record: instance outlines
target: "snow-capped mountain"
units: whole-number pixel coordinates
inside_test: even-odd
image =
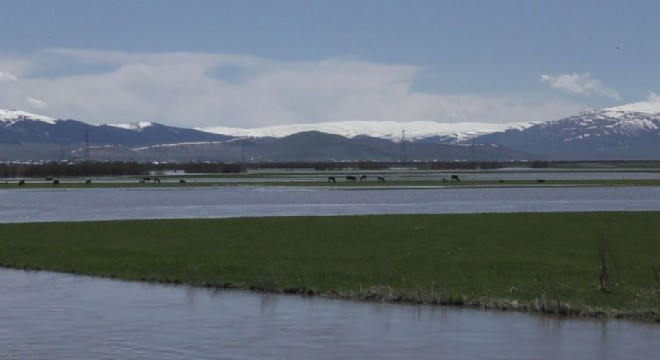
[[[429,121],[396,122],[392,121],[383,121],[379,122],[369,121],[333,122],[307,124],[300,124],[276,126],[248,129],[224,127],[215,127],[197,128],[198,130],[235,137],[269,138],[281,138],[303,132],[315,131],[330,134],[339,135],[349,139],[362,136],[375,137],[400,142],[405,133],[405,140],[412,141],[434,138],[445,144],[456,144],[471,139],[476,136],[505,131],[511,129],[522,129],[532,126],[534,123],[518,123],[500,124],[473,122],[451,123],[441,123]]]
[[[180,161],[206,159],[221,161],[240,161],[245,158],[263,161],[399,160],[401,148],[399,143],[404,135],[409,144],[407,151],[409,160],[472,160],[475,154],[466,146],[451,146],[476,143],[480,159],[620,160],[660,160],[660,101],[648,101],[588,111],[561,120],[511,124],[465,123],[446,124],[427,121],[407,122],[342,122],[275,126],[256,129],[243,129],[220,127],[197,129],[178,128],[150,122],[122,123],[110,125],[90,125],[76,120],[62,120],[15,110],[0,110],[0,145],[14,146],[12,154],[22,154],[21,146],[31,149],[41,145],[49,146],[59,159],[62,146],[80,147],[88,133],[90,144],[106,148],[123,147],[121,156],[149,160],[176,158]],[[0,149],[0,160],[12,160],[2,156],[8,152]]]
[[[10,125],[18,121],[27,120],[39,121],[51,124],[55,124],[55,119],[45,116],[34,114],[28,112],[16,110],[8,110],[0,109],[0,122],[5,126]]]
[[[553,158],[570,159],[660,159],[660,101],[647,101],[588,111],[563,119],[541,123],[519,130],[510,130],[500,133],[485,135],[478,138],[479,142],[495,143],[526,151],[547,154]]]
[[[55,119],[22,111],[0,109],[0,144],[29,144],[29,146],[35,146],[39,144],[52,144],[60,146],[65,145],[82,144],[88,139],[90,144],[101,145],[132,146],[146,146],[160,144],[223,141],[230,139],[230,137],[190,129],[174,127],[150,122],[144,122],[110,125],[91,125],[80,121]]]

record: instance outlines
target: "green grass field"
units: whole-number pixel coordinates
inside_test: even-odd
[[[597,213],[562,213],[308,217],[254,218],[203,220],[169,220],[12,224],[0,224],[0,266],[48,270],[134,280],[191,284],[197,286],[231,287],[278,292],[288,292],[382,301],[465,305],[553,313],[624,317],[660,321],[660,231],[655,227],[660,221],[660,212],[601,212]]]

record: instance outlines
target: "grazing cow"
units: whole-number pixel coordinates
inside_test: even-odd
[[[25,180],[21,180],[18,182],[18,186],[24,186],[25,184]]]
[[[158,178],[154,178],[153,181],[155,183],[156,183],[160,184],[161,182],[162,181]]]
[[[180,182],[178,183],[185,184],[186,182],[186,180],[182,179],[178,181]]]
[[[381,176],[377,176],[377,181],[380,182],[385,182],[385,178]]]
[[[46,182],[51,181],[53,181],[53,178],[51,177],[46,177],[45,180]]]
[[[537,179],[537,182],[540,183],[545,183],[545,180],[543,179]]]
[[[459,177],[457,176],[459,175],[451,175],[451,181],[460,181]]]
[[[53,180],[52,184],[54,185],[52,186],[59,186],[60,184],[59,180]]]
[[[90,185],[92,184],[92,180],[91,179],[87,179],[85,182],[85,185]]]
[[[350,181],[354,182],[357,181],[357,177],[351,175],[347,175],[349,176],[346,176],[346,181]]]
[[[146,177],[141,180],[143,180],[142,183],[147,183],[151,181],[152,179],[150,177]]]
[[[359,178],[359,181],[365,181],[367,180],[367,176],[363,174],[363,176],[362,174]]]
[[[502,179],[499,179],[498,181],[499,183],[503,183],[506,181]]]
[[[336,178],[334,177],[328,177],[328,182],[336,183],[334,182],[336,182]]]

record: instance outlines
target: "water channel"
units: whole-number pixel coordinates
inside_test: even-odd
[[[270,295],[238,291],[218,291],[190,287],[147,284],[51,273],[0,269],[0,358],[33,359],[385,359],[652,359],[660,352],[660,329],[658,325],[618,320],[566,319],[517,313],[443,307],[387,305],[295,296]]]
[[[331,215],[449,213],[568,211],[660,211],[660,187],[538,187],[484,188],[426,188],[354,189],[319,187],[256,187],[224,186],[219,187],[163,188],[121,188],[0,190],[0,223],[19,222],[176,218],[217,218],[247,216]]]

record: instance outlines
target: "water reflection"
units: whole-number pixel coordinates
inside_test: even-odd
[[[657,325],[632,322],[553,318],[505,312],[495,312],[453,308],[359,303],[324,299],[190,288],[182,286],[166,286],[108,280],[41,272],[28,272],[4,269],[0,274],[0,358],[40,359],[47,358],[87,359],[179,359],[184,358],[207,359],[401,359],[405,358],[426,359],[450,358],[455,359],[652,359],[660,350],[660,329]]]

